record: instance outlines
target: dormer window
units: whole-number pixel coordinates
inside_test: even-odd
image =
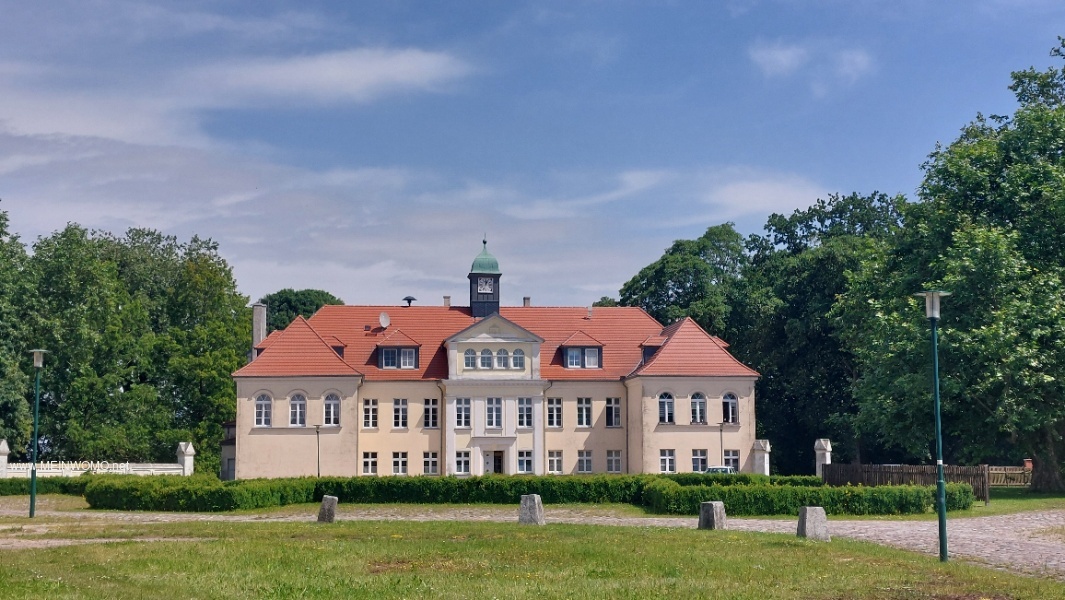
[[[418,348],[391,347],[379,348],[379,366],[383,369],[414,369],[418,368]]]
[[[596,369],[600,368],[600,347],[568,347],[566,350],[566,364],[567,368],[579,368]]]
[[[400,368],[407,369],[413,369],[417,367],[417,356],[416,349],[412,348],[399,348],[400,360]]]

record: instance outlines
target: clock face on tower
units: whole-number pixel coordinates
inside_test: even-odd
[[[494,290],[494,282],[493,278],[489,277],[478,277],[477,282],[477,292],[482,293],[491,294]]]

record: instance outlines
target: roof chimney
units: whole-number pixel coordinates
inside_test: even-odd
[[[444,307],[450,307],[451,305],[451,297],[450,295],[447,295],[443,296],[443,301]]]
[[[523,298],[523,307],[530,307],[531,305],[531,297],[527,296],[526,296],[524,297]]]
[[[267,306],[262,303],[256,303],[252,305],[253,314],[252,333],[253,338],[252,345],[252,361],[256,356],[255,348],[266,338],[267,316]]]

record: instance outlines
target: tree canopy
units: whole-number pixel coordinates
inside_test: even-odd
[[[286,288],[262,297],[258,302],[267,305],[267,333],[287,327],[298,315],[308,318],[324,305],[344,305],[342,300],[325,291],[313,289],[295,290]]]

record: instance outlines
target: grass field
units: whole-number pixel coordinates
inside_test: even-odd
[[[678,529],[565,525],[531,527],[514,524],[454,522],[339,522],[331,525],[289,522],[197,522],[175,523],[104,523],[70,524],[59,531],[26,529],[26,539],[69,538],[114,539],[114,543],[92,543],[52,548],[2,551],[0,558],[0,597],[9,598],[528,598],[757,598],[894,599],[1065,598],[1065,584],[956,563],[940,564],[934,558],[841,539],[824,545],[784,535]],[[163,541],[140,543],[126,541],[146,538]]]

